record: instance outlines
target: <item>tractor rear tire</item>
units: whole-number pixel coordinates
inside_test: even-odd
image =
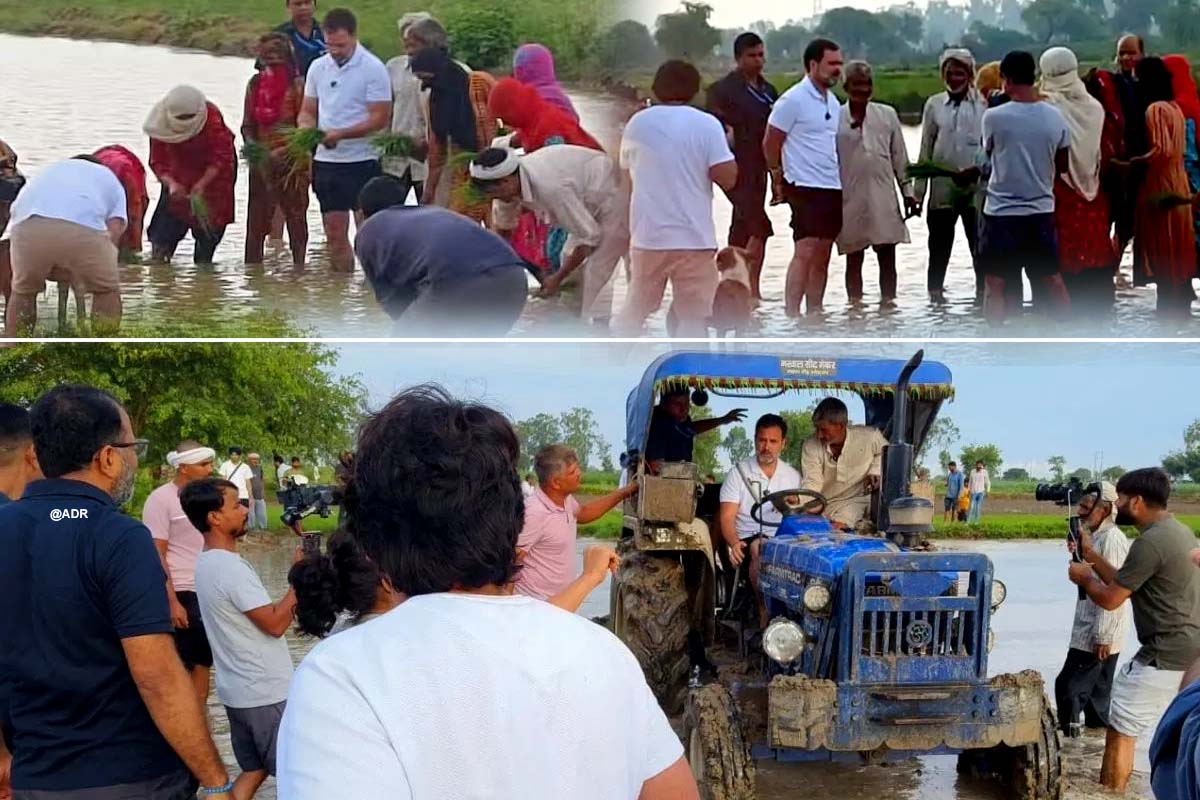
[[[691,665],[688,652],[689,618],[689,598],[684,579],[684,569],[677,557],[647,553],[631,549],[623,551],[613,594],[611,618],[614,632],[632,651],[642,668],[648,683],[665,712],[673,716],[683,708]]]
[[[1039,739],[1033,743],[1012,749],[1012,764],[1011,795],[1014,800],[1062,800],[1065,784],[1057,721],[1048,701],[1043,697],[1042,721]]]
[[[710,684],[691,692],[688,698],[683,727],[684,741],[690,766],[697,783],[702,800],[756,800],[756,766],[746,739],[737,706],[728,689],[722,684]]]

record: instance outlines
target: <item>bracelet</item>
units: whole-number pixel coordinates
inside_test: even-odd
[[[203,796],[211,796],[231,793],[234,786],[234,780],[229,780],[224,786],[218,787],[199,787],[196,794]]]

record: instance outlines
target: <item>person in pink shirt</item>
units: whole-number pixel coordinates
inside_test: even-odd
[[[152,534],[167,574],[166,590],[172,621],[175,627],[175,641],[181,660],[191,675],[196,692],[202,703],[206,703],[209,690],[209,673],[213,664],[213,657],[201,617],[195,586],[195,567],[204,545],[203,535],[190,523],[181,506],[178,492],[189,483],[212,476],[216,451],[189,439],[180,443],[176,450],[168,454],[167,461],[175,473],[172,481],[154,490],[146,500],[143,511],[143,522]]]
[[[550,445],[541,449],[535,457],[534,466],[539,485],[525,503],[525,521],[516,546],[523,555],[522,566],[517,578],[516,591],[521,594],[543,600],[554,598],[557,606],[577,609],[594,586],[577,581],[576,558],[577,525],[594,522],[636,492],[638,487],[634,484],[582,505],[572,495],[581,487],[582,471],[576,453],[565,445]],[[572,597],[565,598],[563,592],[572,589]]]

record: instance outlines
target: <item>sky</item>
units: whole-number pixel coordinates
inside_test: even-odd
[[[926,358],[947,364],[953,374],[958,396],[941,410],[961,429],[961,443],[995,443],[1001,448],[1006,468],[1023,467],[1038,475],[1048,475],[1047,459],[1055,455],[1065,455],[1070,469],[1094,466],[1103,451],[1102,466],[1134,467],[1160,464],[1163,455],[1181,448],[1184,428],[1200,416],[1200,348],[1170,345],[1023,343],[1018,345],[931,343],[925,346]],[[441,383],[454,394],[489,403],[518,421],[542,412],[555,414],[581,405],[591,409],[616,456],[624,438],[624,401],[648,365],[667,348],[660,344],[619,345],[606,343],[544,344],[516,342],[500,344],[351,344],[339,346],[339,372],[361,377],[376,408],[406,386],[432,381]],[[777,353],[811,356],[908,358],[919,345],[837,344],[822,342],[751,347]],[[808,393],[774,401],[749,401],[750,421],[769,411],[804,409],[820,396]],[[710,405],[718,415],[735,405],[716,397]],[[850,402],[851,413],[861,419],[862,407]]]
[[[710,23],[719,28],[735,28],[745,26],[758,20],[768,20],[780,25],[790,19],[804,19],[813,15],[813,0],[800,0],[796,3],[785,0],[763,0],[750,4],[736,0],[705,0],[714,10]],[[680,0],[630,0],[625,15],[651,27],[659,15],[679,10],[682,6]],[[873,11],[879,11],[897,4],[897,0],[820,0],[824,9],[847,6]],[[918,0],[917,5],[923,7],[925,0]]]

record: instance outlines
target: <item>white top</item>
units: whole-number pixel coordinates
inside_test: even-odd
[[[318,100],[318,116],[317,127],[322,130],[330,130],[350,128],[366,122],[369,116],[368,105],[374,103],[392,103],[391,79],[387,69],[382,62],[359,42],[351,58],[341,66],[328,53],[312,63],[306,79],[305,96]],[[343,140],[332,150],[322,146],[317,149],[315,160],[328,163],[357,163],[376,159],[380,156],[367,138]]]
[[[792,186],[822,189],[842,189],[837,150],[837,134],[840,122],[841,108],[837,97],[831,90],[822,95],[810,78],[806,78],[785,92],[775,104],[769,119],[769,126],[787,134],[783,149],[783,165],[785,178]]]
[[[713,116],[690,106],[662,105],[643,110],[633,116],[625,129],[620,152],[620,166],[630,172],[632,180],[632,247],[645,250],[716,250],[717,242],[713,213],[713,185],[709,172],[714,166],[735,161],[722,124]]]
[[[411,70],[409,55],[400,55],[388,61],[386,67],[389,74],[393,100],[391,132],[407,136],[415,142],[424,142],[427,138],[427,103],[429,92],[423,89],[420,81]],[[410,173],[412,181],[423,182],[428,178],[428,166],[426,162],[410,158],[385,159],[384,168],[390,173],[402,177],[406,171]]]
[[[439,594],[413,597],[381,617],[324,640],[311,651],[296,671],[278,738],[278,794],[289,800],[327,800],[336,796],[364,800],[490,800],[509,797],[527,800],[635,800],[646,781],[673,765],[683,755],[683,747],[654,698],[632,653],[605,628],[544,602],[525,597]]]
[[[1113,654],[1120,653],[1129,633],[1130,605],[1127,601],[1113,611],[1105,611],[1087,596],[1077,601],[1070,644],[1071,648],[1091,652],[1101,645],[1109,645]],[[1127,559],[1131,544],[1124,532],[1110,520],[1092,534],[1094,549],[1106,562],[1119,571]]]
[[[246,462],[242,461],[235,465],[231,460],[226,460],[219,468],[218,472],[221,477],[235,484],[237,488],[239,500],[251,499],[251,481],[253,477],[253,471]]]
[[[982,120],[988,103],[976,89],[970,89],[962,100],[956,103],[946,91],[930,97],[924,106],[922,122],[922,136],[919,159],[923,161],[931,160],[961,169],[977,166],[982,156]],[[938,209],[952,207],[954,202],[954,184],[950,178],[936,178],[931,183],[923,177],[915,182],[915,198],[922,202],[929,187],[929,208]]]
[[[205,550],[199,558],[195,569],[197,598],[214,659],[216,692],[223,705],[234,708],[254,708],[276,704],[287,699],[293,668],[285,637],[270,637],[250,620],[246,612],[273,604],[261,580],[250,564],[236,553],[223,550]]]
[[[978,470],[972,469],[968,476],[968,483],[970,494],[977,494],[990,492],[991,487],[990,482],[990,474],[986,469],[982,470]]]
[[[523,205],[535,211],[544,219],[567,231],[574,245],[598,247],[602,240],[606,227],[623,226],[629,200],[622,190],[616,165],[606,153],[588,148],[564,144],[539,149],[521,158],[520,167]]]
[[[722,485],[720,495],[720,503],[735,503],[739,505],[736,521],[736,528],[739,539],[746,539],[759,534],[774,536],[775,528],[761,526],[751,518],[752,506],[773,492],[801,487],[802,481],[799,471],[781,460],[777,462],[774,475],[768,478],[759,463],[757,457],[751,457],[740,465],[750,486],[735,467],[730,471]],[[780,523],[783,517],[773,505],[763,506],[760,516],[767,522]]]
[[[11,206],[11,223],[15,225],[32,216],[71,222],[101,232],[107,232],[107,222],[112,219],[128,220],[125,191],[114,173],[108,167],[78,159],[70,159],[49,165],[34,176],[22,190]]]

